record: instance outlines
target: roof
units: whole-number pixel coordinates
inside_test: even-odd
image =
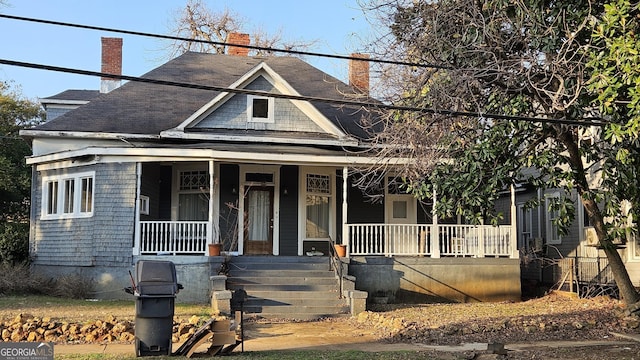
[[[86,102],[92,100],[100,94],[100,90],[82,90],[72,89],[70,90],[66,90],[55,95],[48,97],[42,98],[39,100],[43,103],[48,103],[54,101],[75,101]]]
[[[47,131],[72,131],[146,135],[158,135],[163,131],[174,128],[221,93],[217,91],[130,81],[108,93],[96,97],[87,104],[71,111],[47,123],[37,126],[32,130]],[[188,52],[164,64],[142,76],[142,78],[209,86],[228,87],[257,66],[264,62],[302,96],[306,96],[346,100],[353,99],[354,94],[360,94],[357,90],[301,60],[293,57],[246,57]],[[330,121],[350,135],[357,138],[364,138],[368,136],[360,124],[360,119],[367,114],[363,109],[326,103],[314,102],[315,108]],[[55,96],[63,96],[64,92]]]

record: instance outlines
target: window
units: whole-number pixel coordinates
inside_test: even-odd
[[[533,230],[532,222],[533,222],[531,209],[527,208],[523,203],[517,205],[517,211],[518,235],[517,233],[518,241],[518,249],[523,250],[530,250],[534,247],[532,230]]]
[[[274,99],[272,98],[261,96],[247,95],[247,106],[248,122],[261,122],[274,123]]]
[[[330,175],[311,174],[307,174],[306,181],[306,238],[325,239],[329,237],[331,193],[330,180]]]
[[[209,208],[208,204],[209,182],[209,173],[205,170],[192,170],[188,171],[180,171],[178,175],[179,177],[179,185],[178,204],[179,208],[178,215],[178,220],[199,221],[203,221],[208,219],[208,214]]]
[[[89,217],[93,215],[94,185],[95,172],[87,172],[85,173],[71,174],[47,177],[43,178],[43,193],[42,215],[43,219],[67,218],[82,217]]]
[[[149,215],[150,211],[150,200],[149,196],[144,195],[140,195],[140,201],[139,208],[140,214],[145,215]]]
[[[559,232],[558,227],[555,221],[559,216],[559,211],[553,208],[552,204],[553,204],[559,201],[560,195],[559,193],[552,193],[548,194],[545,194],[545,208],[547,211],[546,222],[546,226],[547,244],[561,244],[561,236]]]

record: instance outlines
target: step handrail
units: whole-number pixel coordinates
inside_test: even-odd
[[[330,267],[330,271],[332,267],[334,271],[339,280],[339,297],[340,299],[344,298],[343,290],[343,269],[342,262],[340,258],[337,253],[335,246],[336,242],[329,236],[329,249]]]

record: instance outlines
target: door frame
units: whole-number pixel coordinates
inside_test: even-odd
[[[244,241],[245,235],[244,231],[245,211],[245,195],[248,188],[252,186],[273,187],[273,229],[273,233],[272,255],[279,255],[279,236],[280,192],[280,165],[262,165],[252,164],[242,165],[239,166],[239,199],[238,229],[244,229],[238,233],[238,255],[244,255]],[[263,182],[247,181],[247,175],[252,173],[265,174],[272,174],[272,182]]]
[[[385,224],[417,224],[417,199],[411,194],[407,194],[389,193],[389,179],[393,175],[387,175],[385,178],[385,216]],[[393,201],[405,201],[407,205],[407,217],[404,219],[397,219],[393,217]]]
[[[275,193],[274,185],[246,185],[243,194],[247,195],[254,191],[263,191],[269,193],[269,231],[268,229],[269,235],[266,240],[269,246],[270,244],[272,248],[266,247],[265,251],[273,251],[274,221],[274,212],[275,210],[273,205]],[[251,240],[248,236],[249,231],[248,227],[249,223],[245,221],[243,228],[244,239],[243,248],[246,252],[249,252],[249,242],[261,243],[263,241],[255,240]],[[252,253],[249,255],[268,255],[262,252],[256,252],[256,247],[253,247]],[[245,195],[245,208],[250,197]],[[249,216],[249,210],[242,213]],[[264,248],[264,244],[262,244],[261,248]]]

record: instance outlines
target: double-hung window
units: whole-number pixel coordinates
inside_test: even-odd
[[[42,219],[49,219],[68,218],[83,217],[89,217],[93,215],[94,193],[94,186],[95,172],[82,172],[84,173],[68,174],[44,177],[42,191]]]

